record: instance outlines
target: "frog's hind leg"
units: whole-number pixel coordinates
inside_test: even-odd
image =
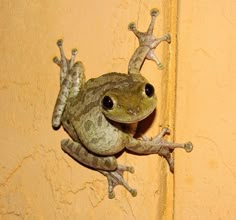
[[[133,173],[135,168],[116,164],[117,163],[116,158],[113,156],[98,156],[91,153],[87,151],[81,143],[77,142],[75,142],[69,139],[66,139],[61,141],[61,146],[63,150],[73,158],[79,162],[85,165],[98,171],[107,177],[108,181],[108,186],[109,198],[111,199],[115,197],[115,193],[113,191],[115,186],[119,185],[123,185],[132,195],[132,196],[136,196],[137,195],[137,191],[136,190],[131,188],[123,178],[123,175],[124,171],[129,171],[127,172]]]
[[[61,60],[60,61],[58,57],[54,57],[53,61],[60,67],[60,89],[56,102],[53,113],[52,120],[52,126],[56,129],[60,127],[62,114],[63,114],[67,101],[67,99],[73,97],[77,95],[81,87],[84,83],[85,79],[84,72],[84,68],[81,62],[76,62],[75,64],[75,58],[77,53],[77,49],[73,49],[72,52],[71,58],[70,60],[65,57],[65,55],[63,47],[63,41],[58,39],[57,44],[59,48],[61,56]]]
[[[68,154],[74,159],[82,164],[94,169],[98,170],[102,169],[103,170],[109,171],[114,170],[117,168],[117,162],[115,157],[113,156],[105,157],[101,156],[97,156],[89,152],[88,151],[80,142],[75,142],[69,139],[63,139],[61,142],[61,146],[62,150]]]

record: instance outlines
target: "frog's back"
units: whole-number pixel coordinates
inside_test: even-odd
[[[81,96],[84,97],[84,101],[86,99],[87,104],[90,103],[95,102],[99,98],[107,91],[116,88],[126,87],[130,86],[130,83],[132,83],[132,78],[131,76],[127,74],[121,73],[111,72],[113,73],[108,73],[101,76],[97,78],[93,78],[87,81],[83,89],[83,93],[85,93]]]
[[[77,96],[69,100],[69,105],[72,106],[68,109],[74,108],[72,107],[77,106],[76,110],[77,111],[72,113],[80,116],[90,112],[93,108],[95,108],[99,106],[100,99],[105,92],[112,89],[117,88],[129,86],[130,80],[128,74],[127,74],[112,72],[113,73],[108,73],[100,76],[97,78],[92,78],[85,83],[85,84]]]

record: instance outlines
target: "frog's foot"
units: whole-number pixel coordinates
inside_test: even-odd
[[[132,22],[128,25],[128,29],[134,33],[138,39],[139,41],[140,46],[148,45],[151,49],[153,48],[152,46],[153,42],[157,39],[153,34],[153,32],[155,21],[156,18],[159,13],[158,9],[155,8],[150,11],[151,19],[151,21],[147,31],[145,32],[141,32],[137,30],[136,25],[134,22]]]
[[[115,198],[114,188],[118,185],[123,185],[131,194],[134,198],[137,194],[137,192],[136,190],[131,188],[124,179],[123,176],[124,171],[127,171],[131,173],[134,173],[134,168],[132,167],[120,165],[118,165],[117,169],[114,171],[105,171],[99,170],[99,172],[100,172],[107,177],[108,181],[108,188],[109,196],[107,196],[111,199]]]
[[[191,152],[193,148],[193,144],[191,142],[187,142],[182,144],[174,143],[169,142],[162,139],[161,139],[159,143],[157,143],[161,146],[159,151],[158,153],[159,155],[164,157],[167,161],[169,165],[171,173],[172,172],[174,172],[174,161],[172,155],[171,157],[171,153],[174,149],[178,148],[182,148],[186,150],[185,151],[189,153]]]
[[[57,45],[60,51],[61,59],[59,59],[56,55],[53,59],[53,62],[57,64],[60,68],[60,80],[61,84],[68,73],[72,68],[75,62],[75,59],[78,52],[77,53],[77,49],[72,49],[71,56],[71,58],[69,59],[66,58],[63,47],[63,41],[64,40],[60,39],[57,41]]]
[[[169,34],[167,34],[160,38],[155,37],[153,34],[154,26],[156,17],[160,14],[159,13],[158,9],[154,9],[156,8],[152,9],[150,13],[151,15],[151,21],[148,28],[146,32],[141,32],[137,30],[136,25],[133,21],[129,24],[128,29],[134,33],[138,39],[139,41],[140,46],[147,46],[151,49],[155,49],[162,41],[167,41],[169,44],[171,41],[171,39]]]
[[[193,148],[193,146],[191,142],[181,143],[174,143],[167,141],[163,138],[166,134],[170,134],[170,129],[166,127],[164,127],[158,135],[151,140],[153,142],[158,145],[160,147],[157,153],[161,156],[163,156],[167,161],[172,172],[174,171],[174,161],[171,155],[171,151],[172,153],[175,148],[180,148],[185,149],[186,152],[191,152]]]
[[[163,139],[163,138],[166,134],[170,134],[170,129],[168,127],[164,127],[159,134],[152,139],[153,142],[161,146],[162,147],[168,148],[168,149],[173,151],[176,148],[181,148],[185,149],[186,152],[191,152],[193,148],[193,144],[190,141],[185,143],[175,143],[169,142]]]
[[[170,43],[171,41],[170,35],[168,34],[160,38],[155,37],[153,33],[155,21],[157,16],[158,16],[159,12],[157,9],[152,9],[150,13],[151,15],[151,19],[150,23],[146,32],[140,32],[136,27],[135,23],[133,23],[133,22],[129,24],[128,29],[133,32],[138,39],[139,41],[139,46],[131,57],[128,68],[129,73],[139,73],[145,59],[149,59],[155,61],[158,67],[161,71],[164,67],[163,66],[155,54],[154,51],[159,44],[164,41]]]
[[[63,47],[63,41],[64,40],[60,39],[57,41],[57,45],[60,51],[61,61],[56,55],[53,59],[53,62],[57,64],[60,68],[64,70],[67,69],[65,70],[70,70],[75,62],[75,59],[78,52],[76,48],[72,49],[71,55],[71,59],[67,59],[65,55],[65,53]]]

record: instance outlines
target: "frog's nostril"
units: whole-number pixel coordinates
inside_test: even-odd
[[[131,109],[129,109],[128,108],[127,113],[131,115],[136,115],[136,112]]]

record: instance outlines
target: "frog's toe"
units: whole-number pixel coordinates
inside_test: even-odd
[[[155,17],[159,15],[159,10],[157,8],[153,8],[150,12],[151,17],[152,16],[156,16]]]
[[[163,130],[162,128],[164,135],[166,134],[170,134],[171,132],[169,128],[167,127],[163,127]]]
[[[132,167],[128,167],[127,171],[133,174],[135,172],[134,167],[130,166]]]
[[[193,144],[190,142],[188,142],[184,144],[184,148],[187,153],[188,151],[188,153],[192,151],[193,147]]]
[[[137,190],[136,189],[132,189],[130,192],[133,197],[136,197],[137,195]]]
[[[133,22],[131,22],[128,26],[128,30],[132,31],[136,29],[136,24]]]
[[[60,65],[60,61],[58,57],[56,55],[53,59],[53,62],[57,64],[58,65]]]
[[[62,46],[63,42],[62,38],[61,40],[60,38],[57,42],[57,46],[59,47]]]
[[[159,69],[162,70],[164,69],[164,67],[162,63],[159,63],[158,66]]]
[[[73,50],[72,48],[72,52],[71,52],[73,56],[77,55],[78,51],[75,47]]]
[[[169,165],[169,168],[172,173],[174,173],[174,161],[172,157],[168,158],[166,158]]]
[[[171,38],[170,34],[167,34],[166,37],[166,41],[169,43],[171,43]]]
[[[134,172],[134,167],[130,166],[120,165],[119,163],[117,170],[116,170],[119,174],[123,176],[123,172],[126,171],[131,172],[129,173],[134,173],[135,171]]]
[[[108,194],[109,199],[114,199],[115,198],[115,194],[114,191],[109,192],[109,196]]]

